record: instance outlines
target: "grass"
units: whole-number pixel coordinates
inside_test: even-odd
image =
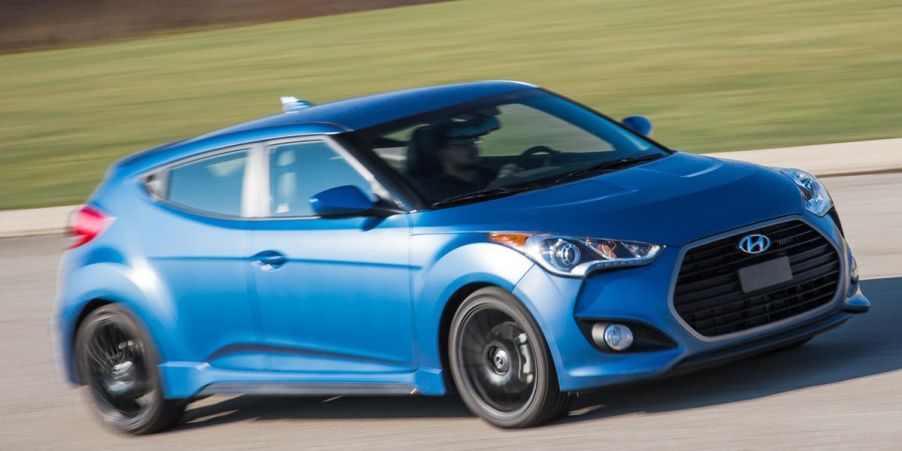
[[[761,0],[742,2],[687,0],[682,2],[632,1],[469,0],[212,31],[203,31],[86,47],[0,56],[0,134],[6,141],[0,156],[0,210],[82,202],[113,160],[141,149],[279,111],[278,95],[293,94],[318,102],[377,91],[457,81],[484,79],[517,79],[538,83],[619,117],[638,112],[655,120],[657,138],[672,147],[701,152],[759,148],[902,136],[902,3],[897,0]]]

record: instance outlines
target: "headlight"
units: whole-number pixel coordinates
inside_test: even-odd
[[[578,238],[545,234],[509,233],[489,233],[489,240],[507,246],[522,252],[550,272],[559,275],[573,277],[583,277],[592,272],[608,269],[649,264],[656,258],[663,246],[637,242],[590,238]]]
[[[799,190],[806,209],[819,216],[823,216],[832,208],[833,204],[832,200],[827,190],[819,180],[815,176],[808,172],[800,169],[781,169],[782,173],[794,181]]]

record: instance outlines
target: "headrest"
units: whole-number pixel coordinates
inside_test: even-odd
[[[440,169],[437,155],[436,138],[436,128],[427,124],[416,129],[412,134],[407,149],[407,168],[409,173],[422,176],[430,175]]]

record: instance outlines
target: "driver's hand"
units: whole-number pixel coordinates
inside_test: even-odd
[[[507,163],[499,169],[497,177],[498,179],[506,177],[521,171],[524,170],[520,166],[514,163]]]

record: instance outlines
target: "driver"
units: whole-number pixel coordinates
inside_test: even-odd
[[[482,189],[496,177],[492,170],[479,165],[481,159],[479,143],[477,137],[441,137],[437,140],[438,148],[437,155],[442,172],[435,178],[435,182],[445,185],[449,191],[459,194]]]
[[[515,172],[518,168],[503,167],[497,172],[481,165],[481,152],[479,138],[484,135],[499,128],[498,120],[492,116],[480,119],[460,123],[454,122],[441,124],[437,127],[435,141],[438,159],[441,172],[432,179],[437,186],[433,189],[441,189],[447,197],[485,189],[492,181]]]

